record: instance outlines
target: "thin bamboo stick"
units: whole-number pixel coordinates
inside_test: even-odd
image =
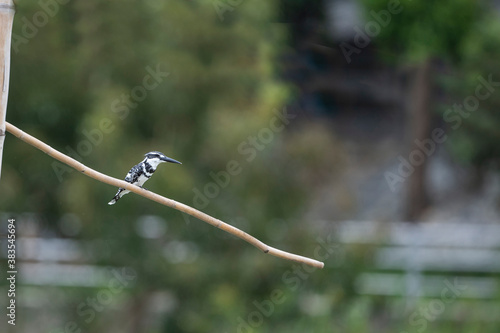
[[[0,76],[1,74],[0,81],[1,85],[0,94],[0,176],[1,178],[3,149],[4,145],[6,124],[5,125],[8,96],[10,73],[10,62],[11,44],[12,28],[15,10],[13,0],[0,0]]]
[[[227,232],[251,244],[264,252],[280,258],[294,261],[319,268],[324,268],[324,263],[313,259],[286,252],[269,246],[252,236],[241,230],[222,221],[184,204],[159,195],[124,181],[106,175],[90,168],[70,157],[54,149],[48,145],[7,122],[6,127],[7,131],[27,143],[37,148],[57,160],[96,180],[116,187],[120,187],[166,206],[170,207],[190,215]]]

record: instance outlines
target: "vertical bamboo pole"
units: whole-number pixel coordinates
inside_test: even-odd
[[[13,0],[0,0],[0,85],[0,145],[0,178],[1,176],[3,151],[6,129],[6,114],[8,98],[10,71],[10,62],[11,46],[12,28],[15,10]]]

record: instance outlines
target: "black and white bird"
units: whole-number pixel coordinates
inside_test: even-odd
[[[145,159],[141,162],[133,167],[131,169],[125,177],[125,181],[140,187],[151,177],[156,170],[159,164],[167,162],[173,163],[182,164],[182,163],[173,159],[168,157],[161,152],[153,151],[145,154]],[[107,205],[112,205],[116,203],[122,196],[129,193],[130,191],[120,187],[118,191],[112,200]]]

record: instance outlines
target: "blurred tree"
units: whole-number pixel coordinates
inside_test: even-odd
[[[375,38],[381,54],[386,60],[402,64],[412,64],[415,72],[409,106],[409,124],[411,143],[408,152],[419,149],[414,140],[423,140],[431,137],[433,99],[435,63],[436,59],[440,59],[454,62],[460,59],[460,51],[463,40],[477,19],[479,12],[479,3],[474,0],[453,0],[426,2],[410,1],[364,0],[366,11],[367,23],[364,30],[367,35]],[[425,186],[426,160],[421,165],[415,166],[415,170],[408,180],[408,191],[405,219],[415,222],[428,204]]]

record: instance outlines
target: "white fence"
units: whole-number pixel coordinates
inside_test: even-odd
[[[347,245],[362,244],[373,246],[372,265],[364,272],[358,276],[355,282],[356,290],[360,295],[376,295],[393,296],[397,306],[402,308],[401,312],[411,310],[416,304],[417,300],[424,298],[442,298],[445,289],[456,283],[461,289],[455,303],[465,308],[473,300],[475,305],[483,305],[488,313],[478,309],[479,320],[500,320],[500,229],[500,225],[435,223],[398,223],[363,221],[348,221],[338,224],[338,236],[340,242]],[[492,309],[498,315],[491,316]]]

